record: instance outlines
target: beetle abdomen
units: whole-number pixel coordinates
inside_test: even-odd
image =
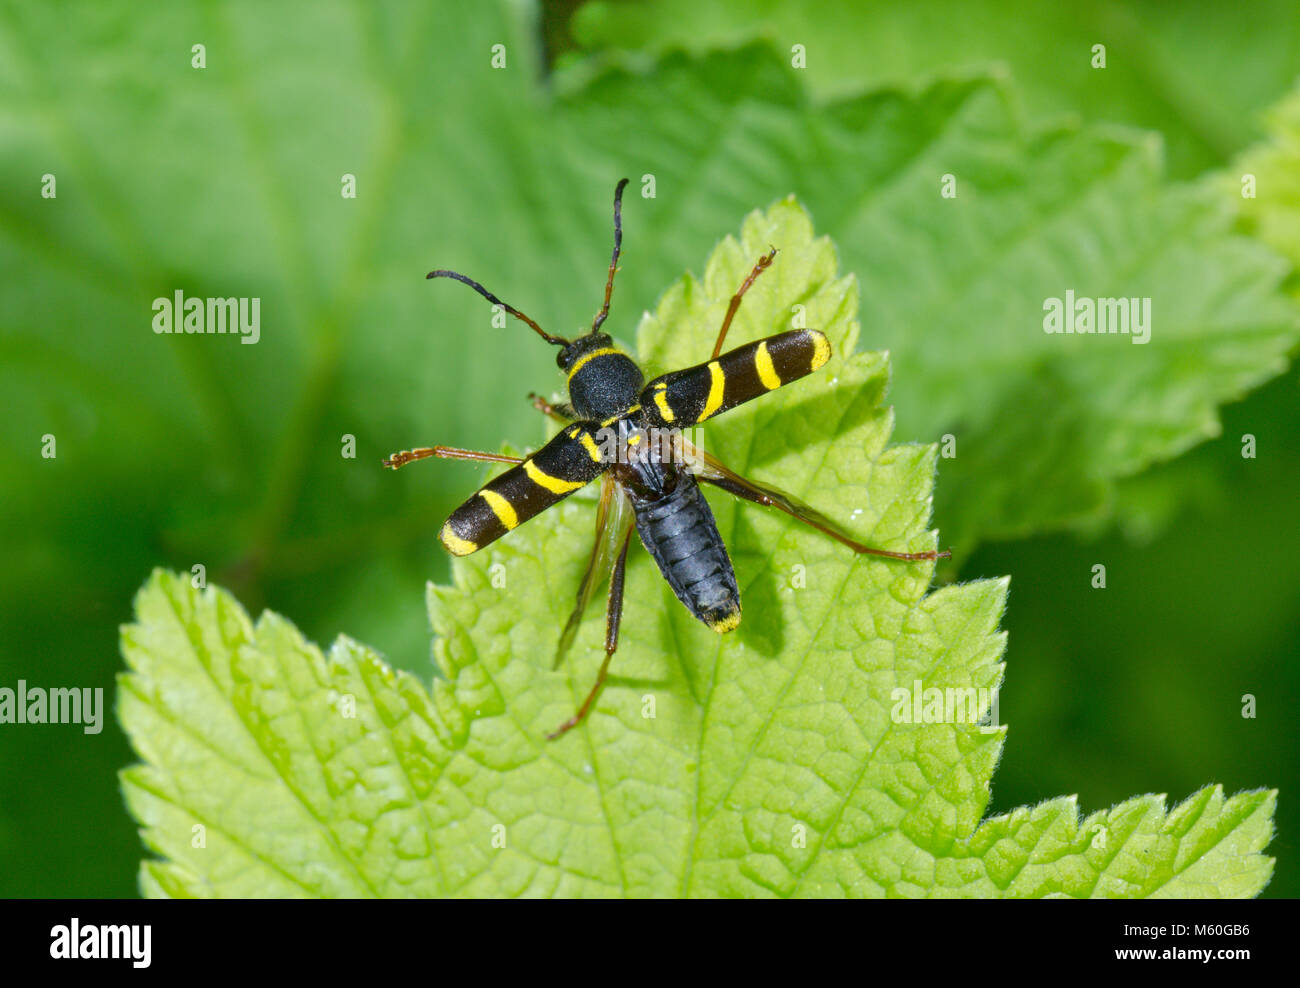
[[[699,619],[720,633],[732,630],[740,623],[740,599],[733,569],[711,511],[693,475],[681,470],[672,493],[654,501],[633,500],[640,539],[658,564],[665,579],[685,606]]]

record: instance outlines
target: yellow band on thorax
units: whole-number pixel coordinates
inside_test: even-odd
[[[604,355],[615,354],[621,352],[614,348],[601,348],[583,355],[570,369],[568,375],[568,379],[570,382],[583,366],[594,358]]]

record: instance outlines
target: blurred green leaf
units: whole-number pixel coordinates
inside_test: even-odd
[[[1243,151],[1229,166],[1207,177],[1204,184],[1218,196],[1238,203],[1237,229],[1282,255],[1292,266],[1285,285],[1293,297],[1300,298],[1300,140],[1300,88],[1296,88],[1267,112],[1268,137]],[[1150,471],[1126,478],[1119,487],[1115,517],[1099,516],[1078,525],[1080,531],[1096,535],[1113,523],[1130,538],[1147,543],[1190,506],[1228,503],[1232,498],[1227,489],[1234,477],[1220,468],[1215,457],[1183,458],[1166,469]],[[1272,453],[1281,452],[1286,462],[1298,462],[1287,455],[1289,443],[1268,433],[1276,430],[1276,414],[1247,416],[1252,421],[1250,435]],[[1278,481],[1288,490],[1295,490],[1300,474]],[[1240,434],[1230,440],[1239,447],[1246,435]]]
[[[1246,191],[1246,176],[1253,176],[1253,186],[1241,202],[1242,224],[1245,230],[1288,258],[1296,268],[1300,268],[1300,87],[1296,87],[1267,114],[1268,137],[1258,145],[1247,149],[1226,172],[1225,181],[1229,194],[1243,195]]]
[[[1225,801],[1217,788],[1199,793],[1166,817],[1161,799],[1144,797],[1082,822],[1068,798],[980,823],[1005,729],[978,727],[1000,682],[1005,581],[982,581],[925,593],[933,567],[857,556],[781,516],[727,505],[720,512],[748,609],[739,630],[720,638],[681,609],[643,554],[629,565],[628,604],[615,674],[586,723],[551,746],[541,736],[579,703],[602,656],[597,614],[583,627],[569,674],[548,672],[549,648],[583,564],[581,519],[591,517],[589,500],[575,496],[490,548],[454,563],[455,586],[430,588],[441,670],[432,694],[348,639],[339,639],[327,660],[280,617],[268,613],[255,628],[231,597],[158,572],[137,599],[137,622],[122,633],[130,674],[122,678],[118,710],[145,763],[123,774],[128,802],[162,860],[144,863],[141,886],[152,895],[1012,895],[1254,895],[1267,882],[1273,863],[1258,853],[1271,837],[1272,793],[1250,793]],[[881,354],[853,354],[858,328],[853,280],[837,278],[834,251],[793,200],[747,218],[740,238],[717,248],[701,282],[686,276],[641,324],[642,353],[672,353],[682,329],[713,326],[764,245],[781,242],[779,259],[746,298],[736,343],[786,324],[796,299],[829,338],[835,355],[820,374],[734,411],[706,431],[709,445],[737,470],[778,475],[792,491],[892,545],[934,544],[925,533],[935,448],[887,445],[892,415],[879,406],[888,370]],[[936,721],[911,715],[932,697],[959,692],[962,705]],[[195,847],[194,824],[205,827],[204,846]]]
[[[1219,164],[1260,135],[1256,109],[1274,100],[1291,83],[1300,64],[1300,9],[1288,0],[1251,3],[1249,11],[1206,0],[1188,0],[1174,5],[1104,1],[1087,5],[1047,4],[1034,0],[970,0],[958,8],[943,0],[914,0],[903,5],[856,0],[749,0],[745,3],[700,4],[682,0],[597,1],[581,6],[573,16],[572,33],[582,47],[597,51],[631,49],[656,52],[681,46],[697,54],[763,37],[793,60],[793,45],[802,45],[808,91],[820,97],[837,97],[884,85],[913,85],[928,74],[996,68],[1013,76],[1028,113],[1035,117],[1065,114],[1159,131],[1167,145],[1173,174],[1187,179]],[[1105,45],[1105,68],[1093,68],[1095,44]]]

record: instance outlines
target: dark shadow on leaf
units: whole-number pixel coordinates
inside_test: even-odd
[[[750,518],[752,512],[766,512],[771,510],[755,504],[742,502],[738,505],[729,548],[741,595],[742,619],[738,628],[730,634],[739,636],[746,647],[767,658],[774,658],[780,655],[785,643],[785,636],[781,618],[780,588],[777,576],[770,565],[772,546],[760,546]],[[734,547],[740,545],[755,546],[754,553],[738,553]]]
[[[796,433],[782,429],[782,421],[813,423],[821,435],[810,436],[808,442],[823,438],[829,440],[866,422],[880,405],[883,399],[887,378],[881,376],[868,382],[850,399],[846,408],[843,395],[834,391],[824,391],[775,413],[768,415],[756,410],[756,426],[760,433],[767,430],[781,430],[783,442],[764,441],[761,435],[756,437],[748,464],[727,464],[741,471],[778,459],[789,448],[799,449],[808,443],[795,440]],[[771,481],[780,486],[779,478]]]

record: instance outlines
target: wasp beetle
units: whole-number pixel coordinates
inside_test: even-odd
[[[645,381],[641,368],[601,330],[608,314],[622,241],[621,201],[627,178],[617,184],[614,200],[614,246],[602,305],[587,333],[571,341],[554,335],[465,275],[449,270],[433,270],[427,277],[459,280],[559,348],[556,362],[567,378],[568,402],[552,404],[530,394],[536,408],[565,424],[552,440],[524,459],[445,446],[404,450],[383,461],[392,470],[427,456],[512,464],[454,511],[440,530],[440,541],[456,557],[476,552],[594,480],[602,479],[594,543],[575,606],[560,637],[554,665],[563,660],[594,591],[608,576],[605,657],[594,684],[576,713],[546,737],[554,740],[583,721],[602,687],[618,643],[626,561],[633,527],[681,603],[698,619],[720,634],[735,630],[741,619],[740,593],[728,553],[698,482],[708,482],[738,497],[781,510],[858,552],[900,560],[934,560],[949,552],[892,552],[864,545],[827,517],[780,490],[742,477],[685,439],[681,431],[818,370],[832,355],[829,340],[814,328],[783,332],[722,353],[727,332],[747,290],[772,262],[776,248],[760,258],[730,301],[709,361]]]

